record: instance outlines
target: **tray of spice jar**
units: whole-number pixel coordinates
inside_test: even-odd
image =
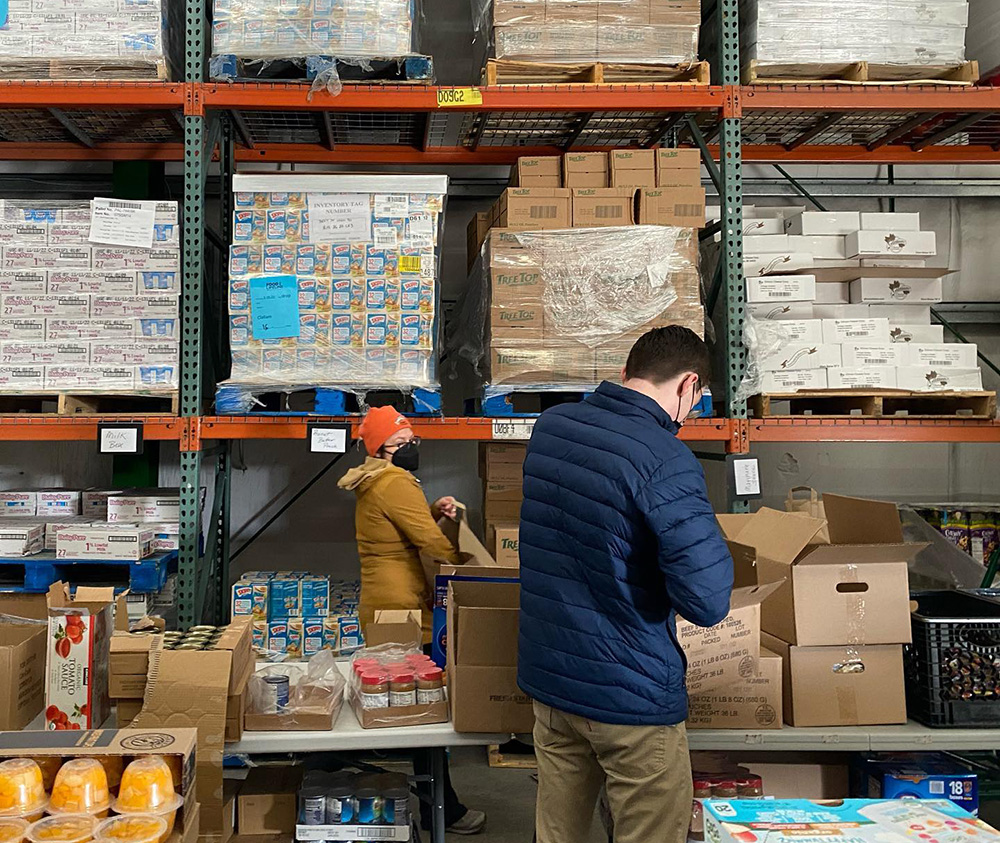
[[[443,670],[419,649],[392,644],[361,649],[354,654],[348,679],[348,698],[362,728],[379,728],[440,723],[449,721],[447,698]]]

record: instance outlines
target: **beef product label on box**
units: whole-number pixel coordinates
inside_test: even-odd
[[[17,340],[39,342],[44,340],[46,335],[45,318],[22,317],[18,318],[0,319],[0,341],[11,340]]]
[[[43,294],[49,291],[47,281],[47,271],[43,269],[34,270],[30,269],[20,270],[0,270],[0,293],[27,294]]]

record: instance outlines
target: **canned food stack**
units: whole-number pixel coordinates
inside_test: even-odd
[[[945,343],[943,325],[931,325],[931,307],[944,300],[943,278],[951,271],[929,265],[937,255],[936,232],[921,229],[919,213],[877,213],[750,207],[744,222],[744,267],[749,307],[745,343],[750,352],[745,392],[749,395],[830,389],[895,389],[915,392],[978,391],[983,387],[975,343]]]
[[[298,796],[299,806],[296,838],[300,840],[312,840],[318,826],[336,826],[341,833],[344,826],[382,826],[393,827],[405,833],[394,832],[392,828],[382,829],[377,839],[384,840],[407,839],[411,824],[409,784],[406,775],[389,773],[375,774],[353,774],[341,771],[334,773],[312,770],[305,774]]]
[[[0,299],[4,316],[0,319],[0,387],[11,393],[60,392],[134,394],[173,392],[178,387],[180,265],[177,202],[157,202],[151,248],[102,245],[90,241],[91,203],[62,200],[41,205],[25,199],[0,201],[0,250],[4,267],[0,274]],[[30,40],[19,34],[18,41]]]
[[[481,29],[489,33],[494,58],[559,63],[578,63],[598,61],[627,63],[684,64],[696,61],[701,20],[700,0],[619,0],[615,2],[575,2],[571,0],[492,0],[481,7],[477,14]]]
[[[362,726],[366,728],[393,726],[417,725],[447,721],[448,715],[443,670],[420,650],[396,645],[382,645],[361,650],[353,656],[348,681],[349,698]]]
[[[221,384],[216,403],[220,412],[245,412],[253,404],[253,393],[326,387],[363,394],[373,388],[405,390],[437,387],[436,362],[439,240],[447,178],[442,176],[319,176],[239,176],[234,176],[235,204],[230,270],[229,320],[233,363],[231,380]]]

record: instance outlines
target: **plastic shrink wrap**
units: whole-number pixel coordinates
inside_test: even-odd
[[[439,248],[447,181],[445,176],[401,175],[236,175],[234,181],[233,242],[230,249],[229,329],[233,372],[216,394],[219,412],[246,412],[254,405],[254,392],[281,392],[320,386],[358,393],[361,398],[370,389],[431,389],[437,387],[438,286]],[[277,332],[261,317],[274,315],[268,296],[268,282],[295,286],[294,323]]]

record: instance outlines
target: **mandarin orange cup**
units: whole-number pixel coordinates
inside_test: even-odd
[[[21,818],[11,817],[6,818],[0,818],[0,843],[21,843],[24,839],[29,823]]]
[[[105,768],[94,758],[80,758],[66,762],[60,769],[53,786],[48,808],[49,814],[88,814],[95,817],[105,817],[111,804],[111,798]]]
[[[169,835],[168,823],[163,817],[152,814],[125,814],[108,819],[99,824],[95,833],[95,841],[107,843],[163,843]]]
[[[154,814],[162,817],[168,823],[167,836],[173,829],[177,810],[183,803],[183,799],[175,792],[173,775],[169,766],[163,759],[157,756],[143,756],[131,762],[124,770],[118,796],[112,807],[117,814]]]
[[[29,843],[89,843],[92,839],[97,823],[94,817],[88,814],[63,814],[65,815],[50,816],[36,822],[27,829],[26,838]]]
[[[42,772],[37,763],[27,758],[14,758],[0,763],[0,817],[18,817],[31,821],[40,819],[45,809],[46,797]]]

